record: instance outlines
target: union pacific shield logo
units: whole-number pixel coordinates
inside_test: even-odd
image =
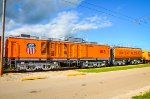
[[[28,43],[27,45],[27,49],[26,50],[27,54],[35,54],[36,50],[36,45],[33,43]]]

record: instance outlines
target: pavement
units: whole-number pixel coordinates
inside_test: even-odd
[[[150,90],[150,67],[144,67],[146,68],[142,68],[134,69],[117,71],[98,73],[86,73],[85,75],[71,76],[67,76],[68,74],[75,73],[80,73],[74,70],[58,71],[53,72],[51,71],[47,72],[25,73],[18,73],[6,74],[1,78],[0,79],[0,99],[131,99],[132,96],[140,94],[140,93],[145,91]],[[30,76],[31,75],[46,75],[47,77],[46,79],[42,79],[30,80],[22,81],[19,79],[26,76]]]

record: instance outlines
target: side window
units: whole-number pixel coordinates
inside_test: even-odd
[[[67,47],[67,44],[64,44],[64,48],[66,51]]]
[[[67,44],[64,44],[64,56],[67,57]]]
[[[54,56],[54,51],[51,51],[51,56]]]
[[[46,42],[42,42],[41,45],[41,54],[46,54],[47,50],[47,46]]]
[[[54,48],[54,43],[51,43],[51,48]]]
[[[46,45],[47,53],[48,54],[50,54],[49,42],[46,43],[47,47]]]
[[[53,42],[51,43],[49,49],[50,47],[50,54],[51,56],[55,56],[55,43]]]

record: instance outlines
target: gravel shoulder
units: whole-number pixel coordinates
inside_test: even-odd
[[[71,76],[66,76],[69,74],[75,74],[80,73],[74,70],[58,71],[39,72],[29,73],[16,73],[4,74],[0,79],[0,98],[3,99],[7,99],[11,98],[18,99],[42,99],[40,98],[49,99],[94,99],[129,99],[133,96],[139,94],[139,93],[150,89],[150,67],[144,67],[146,68],[142,68],[127,70],[115,71],[111,72],[97,73],[86,73],[85,75]],[[47,76],[47,78],[45,79],[39,79],[33,80],[21,81],[21,78],[25,77],[34,76],[42,76]]]

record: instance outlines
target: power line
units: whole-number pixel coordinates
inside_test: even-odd
[[[134,22],[139,24],[143,23],[147,24],[147,22],[143,20],[140,20],[140,21],[137,19],[127,15],[123,14],[124,13],[114,11],[106,8],[102,6],[91,3],[85,1],[83,2],[89,5],[95,6],[99,8],[103,9],[112,13],[120,15],[129,19]]]
[[[126,15],[119,12],[114,11],[106,8],[99,5],[93,4],[85,1],[83,2],[89,5],[96,6],[103,9],[112,13],[119,14],[122,16],[123,16],[132,20],[136,20],[135,19],[131,17]]]
[[[146,18],[144,17],[150,17],[150,13],[149,12],[146,16],[142,16],[136,19]]]
[[[134,22],[130,20],[125,18],[114,15],[100,10],[96,9],[83,5],[78,5],[85,8],[86,8],[90,10],[93,10],[97,12],[106,14],[110,16],[116,17],[123,20],[132,22]],[[70,4],[76,4],[74,3],[69,1],[63,0],[64,1]]]
[[[121,20],[127,21],[133,23],[137,23],[138,25],[142,25],[141,22],[137,21],[138,20],[131,17],[120,13],[122,16],[123,16],[125,17],[116,16],[116,15],[103,11],[102,11],[98,9],[93,8],[83,5],[78,5],[80,6],[88,9],[91,10],[101,13],[107,14],[107,15],[115,17]],[[120,12],[116,12],[103,7],[100,7],[106,10],[107,9],[110,13],[110,11],[114,13],[118,13]],[[63,1],[68,3],[74,5],[75,3],[69,1],[63,0]],[[92,4],[90,3],[88,4],[94,5],[96,4]],[[86,1],[86,3],[87,3],[87,2]]]
[[[150,20],[150,16],[143,16],[136,19],[136,20],[140,22],[140,21],[144,21],[145,23],[149,23],[148,20]]]

